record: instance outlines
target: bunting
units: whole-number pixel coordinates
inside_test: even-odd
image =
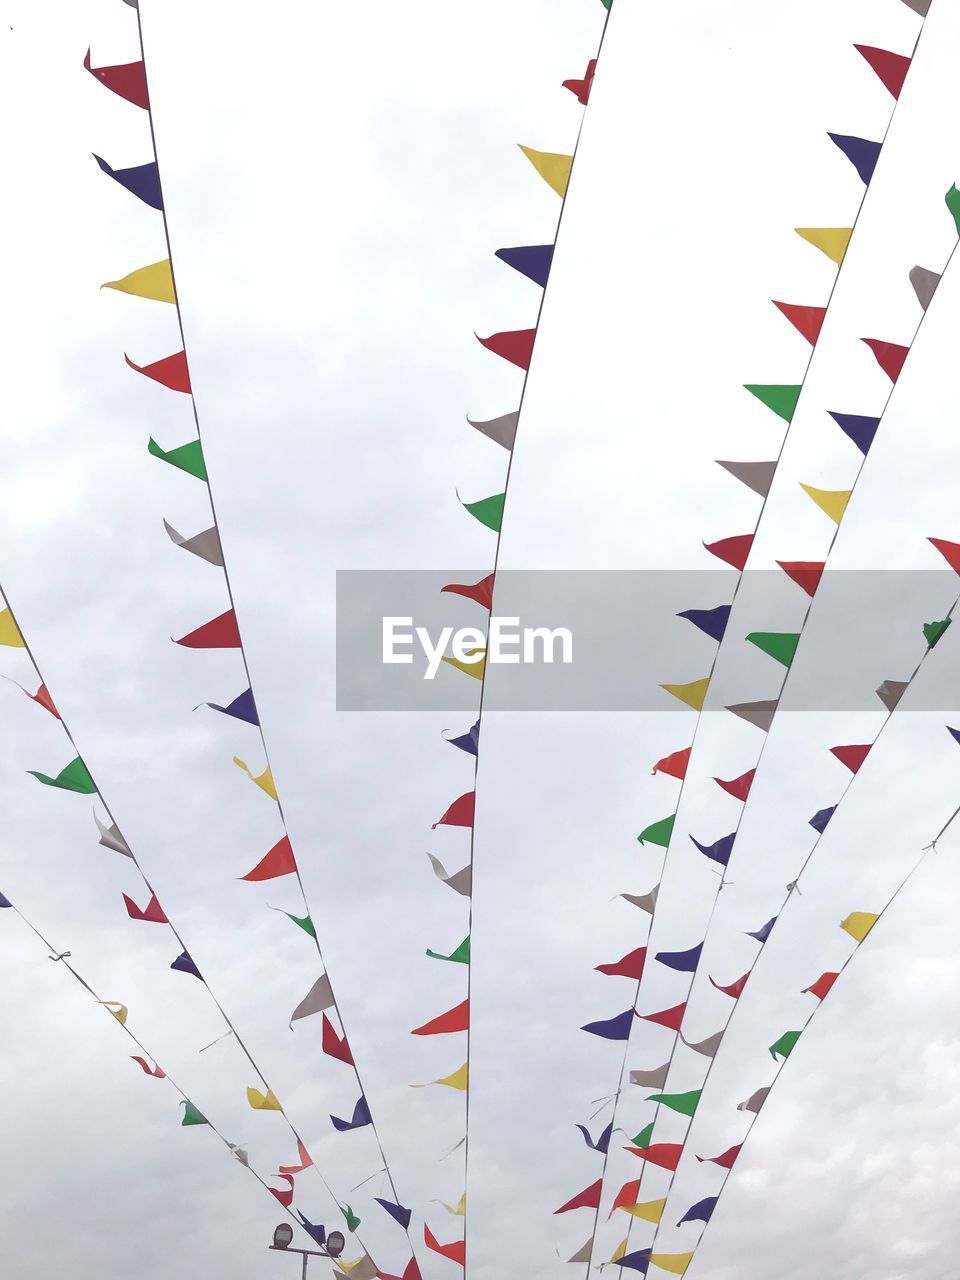
[[[465,1262],[465,1240],[455,1241],[448,1244],[440,1244],[433,1235],[428,1226],[424,1223],[424,1242],[429,1249],[462,1266]]]

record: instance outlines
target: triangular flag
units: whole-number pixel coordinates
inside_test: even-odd
[[[687,1047],[702,1056],[712,1059],[716,1054],[724,1037],[724,1030],[721,1030],[698,1042],[691,1042],[685,1039],[681,1033],[680,1038]]]
[[[169,258],[136,270],[119,279],[103,283],[102,288],[108,288],[143,298],[173,304],[177,302]]]
[[[765,462],[743,462],[723,460],[717,460],[718,464],[758,495],[765,498],[768,494],[777,468],[777,461]]]
[[[822,835],[835,811],[836,806],[832,806],[819,811],[809,820],[809,824]]]
[[[582,1026],[581,1030],[604,1039],[612,1041],[629,1041],[635,1011],[631,1008],[612,1018],[591,1022]]]
[[[960,729],[953,728],[949,726],[946,726],[948,731],[957,743],[960,744]]]
[[[545,289],[551,266],[554,252],[554,244],[498,249],[494,256]]]
[[[486,338],[478,337],[478,341],[488,350],[525,371],[529,369],[536,337],[536,329],[516,331],[506,331],[493,334]]]
[[[752,932],[746,932],[745,936],[751,937],[762,944],[765,944],[778,918],[774,917],[769,920],[756,931]]]
[[[201,649],[216,648],[241,648],[242,644],[234,612],[231,608],[174,642],[186,647]]]
[[[732,605],[722,605],[709,610],[691,609],[680,612],[676,616],[691,622],[696,627],[719,643],[722,640],[731,610]]]
[[[618,1206],[632,1217],[658,1225],[662,1218],[666,1203],[666,1198],[661,1199]]]
[[[55,787],[80,794],[96,794],[97,789],[81,757],[77,756],[74,760],[64,767],[55,778],[36,771],[26,771],[47,786]]]
[[[799,236],[818,249],[839,266],[842,262],[847,249],[852,232],[852,228],[794,228]]]
[[[101,157],[94,154],[94,158],[103,172],[112,178],[119,184],[150,207],[158,211],[163,211],[163,201],[157,165],[155,161],[132,167],[121,169],[114,169]]]
[[[589,1263],[592,1257],[594,1238],[592,1235],[587,1241],[572,1257],[568,1259],[568,1263]]]
[[[881,420],[877,417],[839,413],[828,411],[837,424],[865,457],[868,453],[874,439]]]
[[[469,1064],[465,1062],[451,1074],[430,1082],[430,1084],[440,1085],[452,1088],[458,1091],[466,1091],[468,1087],[468,1078]],[[410,1087],[419,1088],[428,1087],[425,1085],[413,1085]]]
[[[731,780],[723,780],[718,777],[713,778],[719,787],[734,798],[742,802],[746,801],[750,791],[756,771],[754,768]]]
[[[202,975],[195,963],[190,956],[188,952],[184,951],[170,964],[170,969],[175,971],[187,973],[203,981]]]
[[[776,700],[765,700],[761,701],[729,705],[725,709],[765,732],[769,731],[776,713],[778,704]]]
[[[802,390],[802,385],[773,384],[744,384],[745,388],[773,412],[789,424],[795,412],[799,397]]]
[[[243,771],[247,774],[251,781],[267,794],[273,801],[278,801],[278,796],[270,767],[266,768],[260,775],[254,775],[247,764],[238,757],[233,757],[233,762]]]
[[[620,1261],[625,1256],[629,1241],[628,1237],[625,1237],[617,1247],[611,1257],[611,1263],[615,1263]]]
[[[125,1025],[128,1017],[128,1008],[119,1001],[109,1000],[102,1000],[97,1002],[104,1006],[116,1019],[121,1025]]]
[[[671,1171],[676,1171],[683,1149],[683,1144],[665,1143],[658,1143],[642,1147],[627,1146],[623,1149],[652,1165]]]
[[[141,910],[133,899],[123,893],[123,899],[128,915],[132,920],[165,924],[169,922],[158,901],[156,895],[152,894],[146,906]]]
[[[892,383],[896,384],[910,351],[910,347],[874,339],[861,339],[872,351],[880,367],[887,375]]]
[[[125,856],[133,858],[132,852],[115,823],[111,823],[110,827],[105,826],[94,812],[94,818],[100,834],[99,844]]]
[[[323,1053],[350,1066],[354,1065],[352,1054],[345,1036],[339,1036],[324,1011],[322,1018],[321,1049]]]
[[[669,1069],[669,1062],[659,1067],[651,1070],[636,1069],[630,1070],[629,1075],[631,1084],[644,1087],[661,1088],[665,1085]]]
[[[562,82],[562,86],[574,94],[581,105],[586,106],[588,102],[597,64],[597,59],[590,59],[583,79],[570,79]]]
[[[857,137],[829,132],[828,136],[853,165],[864,184],[869,186],[879,157],[882,144]]]
[[[60,715],[45,685],[41,683],[38,687],[36,694],[30,694],[28,690],[24,689],[23,692],[33,701],[47,710],[57,719],[61,720]]]
[[[451,593],[460,595],[473,600],[487,610],[491,609],[492,605],[494,580],[495,575],[491,573],[477,583],[471,584],[461,584],[457,583],[445,585],[441,589],[441,593]]]
[[[462,896],[471,897],[472,877],[472,868],[469,863],[458,872],[451,874],[447,873],[442,863],[433,855],[428,853],[427,855],[432,865],[435,875],[446,885]]]
[[[371,1125],[372,1119],[365,1099],[362,1095],[355,1105],[351,1121],[346,1121],[332,1115],[330,1117],[335,1129],[344,1132]],[[350,1230],[356,1230],[352,1226]]]
[[[829,491],[820,489],[801,482],[801,487],[811,499],[836,525],[840,525],[851,495],[851,491]]]
[[[431,1020],[419,1027],[412,1030],[411,1034],[424,1036],[464,1032],[469,1030],[469,1000],[464,1000],[460,1004]]]
[[[958,236],[960,236],[960,191],[954,183],[945,196],[945,203],[953,218]],[[929,0],[925,1],[929,4]]]
[[[474,756],[478,756],[478,747],[480,724],[479,718],[472,727],[466,733],[454,738],[444,739],[450,744]]]
[[[599,1208],[602,1185],[602,1178],[598,1180],[573,1197],[556,1211],[555,1215],[563,1213],[579,1208]]]
[[[859,770],[870,751],[872,744],[862,744],[834,747],[830,749],[831,753],[855,775]]]
[[[495,532],[500,532],[504,507],[505,493],[500,493],[472,503],[461,503],[464,507],[478,522]]]
[[[665,848],[669,846],[676,818],[676,813],[651,824],[643,830],[637,838],[639,843],[651,843]]]
[[[857,911],[850,914],[841,922],[840,927],[852,937],[858,944],[863,942],[866,937],[879,919],[879,915],[866,912]]]
[[[539,151],[520,145],[520,149],[543,179],[561,198],[565,197],[572,167],[573,156]]]
[[[255,726],[259,726],[259,721],[252,690],[248,688],[226,705],[207,702],[199,704]]]
[[[280,1190],[268,1187],[268,1190],[285,1209],[289,1209],[293,1199],[294,1193],[294,1180],[292,1176],[288,1175],[275,1174],[270,1176],[281,1178],[289,1184],[286,1189]]]
[[[887,710],[892,713],[900,701],[904,693],[909,686],[909,682],[892,680],[888,679],[883,681],[875,692]]]
[[[924,312],[928,309],[941,279],[940,274],[917,265],[912,268],[909,273],[909,278],[921,307]]]
[[[742,993],[750,975],[749,971],[731,984],[726,986],[717,983],[711,976],[709,980],[716,989],[734,999],[738,999]]]
[[[183,1100],[181,1104],[185,1108],[183,1117],[181,1121],[181,1126],[184,1127],[195,1125],[206,1125],[209,1123],[199,1110],[188,1100]]]
[[[464,660],[448,656],[443,656],[442,661],[471,677],[480,680],[484,678],[486,659],[486,650],[482,648],[475,648],[466,651]]]
[[[424,1223],[424,1238],[426,1246],[433,1251],[462,1266],[465,1264],[465,1240],[455,1241],[445,1245],[440,1244],[433,1235],[428,1226]]]
[[[617,1261],[619,1267],[637,1271],[643,1275],[647,1275],[651,1256],[649,1248],[622,1255]],[[603,0],[607,8],[612,0]]]
[[[896,101],[899,97],[911,63],[910,57],[867,45],[855,44],[855,48],[863,57]]]
[[[735,840],[736,831],[707,846],[703,845],[691,836],[691,840],[701,853],[708,858],[722,866],[727,866]]]
[[[949,541],[943,539],[930,537],[928,541],[940,552],[951,568],[960,574],[960,543]]]
[[[741,1111],[747,1111],[758,1115],[762,1107],[770,1090],[770,1086],[766,1086],[758,1089],[744,1102],[738,1104],[737,1109]]]
[[[148,442],[148,453],[205,482],[207,481],[207,476],[200,439],[190,441],[165,452],[151,436]]]
[[[951,624],[951,619],[947,618],[942,620],[925,623],[922,627],[922,632],[929,648],[933,648],[937,644]]]
[[[413,1211],[395,1203],[375,1196],[375,1202],[379,1204],[405,1230],[409,1227]]]
[[[644,1020],[674,1031],[679,1031],[686,1007],[686,1001],[674,1006],[648,1014],[638,1015]]]
[[[313,985],[310,990],[291,1015],[290,1022],[301,1019],[326,1010],[335,1007],[335,1002],[331,986],[327,975],[323,974]]]
[[[345,1206],[340,1206],[340,1211],[344,1216],[347,1226],[348,1231],[354,1233],[361,1223],[361,1219],[355,1215],[351,1207],[347,1205]]]
[[[268,1088],[265,1094],[254,1087],[247,1087],[246,1092],[247,1099],[251,1108],[258,1110],[282,1111],[282,1106],[273,1091]]]
[[[462,795],[450,805],[441,818],[431,826],[433,830],[442,825],[471,828],[474,822],[475,810],[475,791],[470,791]]]
[[[222,568],[224,564],[219,535],[216,526],[187,538],[177,532],[165,519],[164,527],[172,542],[179,547],[214,565]]]
[[[710,544],[704,543],[704,548],[711,554],[737,569],[742,571],[745,567],[754,538],[754,534],[746,534],[729,537]]]
[[[252,882],[268,880],[297,872],[297,866],[289,837],[285,836],[274,845],[253,869],[240,878],[245,881]]]
[[[314,1224],[305,1218],[303,1214],[298,1211],[296,1212],[301,1224],[314,1241],[323,1248],[325,1247],[326,1237],[325,1226],[318,1224]]]
[[[609,1142],[612,1135],[613,1125],[612,1120],[603,1130],[595,1142],[592,1138],[586,1126],[579,1124],[575,1126],[582,1134],[586,1144],[590,1149],[602,1154],[606,1155],[608,1151]]]
[[[714,1196],[703,1199],[690,1207],[677,1224],[678,1228],[688,1222],[696,1222],[701,1221],[705,1223],[709,1222],[718,1200],[719,1196]]]
[[[804,989],[802,993],[807,994],[814,994],[818,1000],[823,1000],[829,992],[839,976],[839,972],[828,972],[823,973],[812,985]]]
[[[91,49],[87,50],[83,63],[84,68],[103,84],[107,89],[142,109],[149,110],[149,103],[144,65],[142,60],[138,62],[94,68],[91,64]]]
[[[682,951],[660,951],[655,954],[656,961],[673,970],[679,972],[694,973],[700,960],[703,942],[693,947]]]
[[[790,579],[796,583],[806,594],[812,598],[818,588],[825,566],[825,562],[787,562],[778,560],[777,563]]]
[[[616,962],[601,964],[595,967],[596,971],[608,976],[618,976],[633,979],[639,981],[643,972],[646,955],[646,947],[640,947],[628,953]]]
[[[132,1060],[138,1064],[146,1075],[156,1078],[165,1078],[165,1074],[161,1068],[157,1065],[151,1066],[143,1057],[132,1055]]]
[[[794,659],[801,633],[754,632],[747,635],[746,639],[762,651],[788,669]]]
[[[801,1031],[791,1031],[785,1033],[770,1047],[769,1051],[775,1060],[779,1058],[785,1059],[789,1056],[801,1036]]]
[[[661,688],[696,711],[701,711],[705,700],[709,684],[709,676],[684,684],[661,684]]]
[[[650,1254],[650,1260],[651,1264],[672,1274],[683,1275],[689,1266],[694,1256],[693,1252],[678,1254]]]
[[[518,410],[486,421],[480,421],[472,419],[468,416],[467,420],[469,424],[481,433],[509,451],[513,449],[519,417]]]
[[[728,1169],[732,1168],[741,1150],[743,1143],[733,1146],[715,1158],[695,1156],[699,1163],[713,1163],[723,1168]]]
[[[680,750],[660,759],[653,767],[653,774],[662,773],[680,780],[684,780],[689,763],[692,747]]]
[[[800,334],[812,345],[816,345],[826,314],[826,307],[790,304],[774,300],[773,303]]]
[[[931,0],[903,0],[904,3],[914,12],[924,18],[928,15]]]
[[[618,896],[651,915],[655,910],[659,887],[657,884],[649,893],[642,895],[632,895],[624,892]]]
[[[470,936],[468,935],[448,956],[428,949],[425,954],[429,957],[440,960],[463,964],[470,964]]]
[[[0,645],[19,648],[25,648],[25,643],[9,609],[5,607],[0,613]]]
[[[662,1105],[678,1113],[691,1117],[695,1114],[702,1092],[701,1088],[677,1094],[652,1094],[646,1100]]]
[[[126,354],[124,360],[130,368],[174,391],[185,393],[191,393],[191,387],[185,351],[182,351],[145,366],[136,365]]]

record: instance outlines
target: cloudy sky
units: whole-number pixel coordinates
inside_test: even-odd
[[[335,575],[338,570],[489,572],[494,540],[458,504],[501,491],[507,455],[464,423],[515,409],[520,375],[482,350],[472,335],[532,325],[539,293],[491,256],[496,247],[549,241],[560,207],[515,146],[570,150],[581,112],[558,82],[583,73],[605,16],[592,0],[497,0],[470,14],[433,0],[339,8],[142,2],[159,151],[204,446],[266,739],[326,960],[400,1198],[445,1241],[462,1228],[441,1206],[464,1191],[462,1095],[408,1086],[446,1075],[463,1061],[463,1037],[411,1038],[410,1030],[464,998],[464,971],[423,956],[452,950],[468,931],[466,904],[431,876],[426,850],[457,870],[468,858],[465,832],[429,827],[472,780],[469,760],[440,737],[472,723],[459,673],[444,668],[419,713],[336,710]],[[647,711],[499,712],[485,720],[476,824],[469,1241],[478,1280],[516,1268],[551,1277],[592,1230],[591,1213],[552,1214],[601,1170],[575,1130],[616,1087],[622,1052],[577,1030],[632,1003],[633,984],[592,971],[644,942],[648,918],[613,896],[655,884],[658,850],[636,844],[637,831],[673,810],[678,783],[649,773],[655,760],[690,743],[695,719],[655,687],[707,675],[714,646],[670,612],[728,601],[732,582],[700,544],[753,528],[760,504],[712,461],[776,457],[783,425],[741,390],[744,382],[799,382],[809,349],[768,302],[823,303],[836,273],[791,227],[850,224],[863,188],[825,131],[881,138],[893,104],[851,43],[910,50],[920,22],[903,3],[691,3],[682,9],[615,5],[568,201],[513,468],[500,565],[521,570],[714,570],[716,589],[678,578],[651,598],[660,615],[625,633],[619,612],[590,621],[620,656],[634,643]],[[9,0],[1,36],[7,163],[18,198],[8,202],[0,579],[79,746],[189,949],[313,1153],[325,1180],[301,1176],[296,1203],[312,1220],[335,1224],[334,1196],[362,1213],[362,1241],[395,1273],[408,1258],[401,1231],[377,1208],[379,1158],[369,1131],[337,1135],[328,1121],[357,1101],[353,1074],[321,1053],[319,1026],[286,1022],[318,973],[310,943],[267,905],[300,911],[296,886],[237,882],[280,836],[274,808],[231,762],[264,766],[255,732],[195,705],[234,698],[245,681],[237,656],[169,644],[228,606],[218,572],[172,547],[161,520],[191,534],[210,523],[201,486],[146,454],[150,434],[169,449],[193,434],[187,403],[127,370],[178,349],[172,309],[97,288],[164,253],[160,219],[100,174],[91,151],[118,167],[149,159],[145,116],[101,88],[81,67],[136,58],[135,14],[118,0],[35,6]],[[959,883],[948,836],[881,923],[802,1042],[756,1127],[690,1276],[809,1280],[826,1272],[940,1280],[953,1247]],[[297,1266],[264,1250],[281,1213],[205,1129],[180,1129],[175,1090],[138,1072],[121,1032],[9,913],[2,925],[4,1265],[16,1277],[62,1268],[77,1276],[258,1278]],[[0,747],[0,887],[105,997],[130,1006],[130,1027],[184,1089],[264,1174],[295,1157],[283,1119],[247,1107],[248,1065],[225,1029],[199,983],[168,968],[177,951],[167,930],[127,919],[120,894],[141,891],[126,861],[97,846],[89,799],[41,788],[24,770],[56,773],[70,757],[58,725],[10,686]],[[952,80],[960,49],[960,4],[936,0],[866,203],[765,513],[751,565],[824,557],[834,528],[797,484],[849,489],[861,459],[825,412],[879,413],[890,387],[859,337],[909,343],[921,317],[906,274],[915,263],[941,271],[957,239],[942,196],[957,176]],[[959,641],[948,631],[849,792],[743,1001],[697,1116],[690,1150],[713,1156],[742,1137],[736,1104],[773,1076],[768,1046],[810,1014],[802,988],[851,953],[837,922],[852,910],[878,911],[958,803],[956,748],[943,728]],[[814,608],[791,681],[838,666],[834,701],[780,718],[768,741],[705,953],[706,972],[731,983],[756,954],[742,934],[773,915],[813,843],[809,815],[836,801],[850,777],[827,748],[872,740],[884,718],[870,693],[884,678],[906,678],[924,652],[920,624],[945,616],[958,592],[952,574],[879,581],[856,610],[842,581]],[[829,561],[847,571],[940,569],[927,535],[958,540],[955,349],[960,279],[948,273],[919,334]],[[650,942],[674,951],[701,941],[719,881],[686,837],[711,842],[735,828],[741,807],[714,785],[755,765],[761,736],[707,703]],[[722,659],[749,697],[773,697],[780,669],[741,644],[748,630],[800,627],[807,600],[789,584],[740,594]],[[684,1162],[657,1247],[682,1251],[696,1229],[671,1224],[718,1185],[717,1169]],[[730,1008],[700,975],[691,998],[690,1035],[711,1033]],[[657,1066],[669,1053],[668,1032],[638,1022],[627,1065]],[[682,1000],[685,978],[655,967],[642,985],[642,1012]],[[640,1168],[614,1136],[606,1198]],[[615,1119],[632,1136],[653,1114],[636,1088]],[[671,1086],[693,1088],[704,1061],[678,1051]],[[607,1261],[626,1227],[602,1222],[594,1263]],[[449,622],[477,621],[470,601],[448,598]],[[427,1280],[456,1273],[417,1245]],[[25,660],[10,650],[1,671],[29,684]],[[663,670],[652,674],[651,635],[663,636]]]

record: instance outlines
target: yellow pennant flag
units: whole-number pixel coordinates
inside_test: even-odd
[[[851,491],[831,491],[819,489],[801,482],[801,487],[816,505],[827,514],[836,525],[840,525],[851,495]]]
[[[432,1203],[440,1204],[450,1214],[456,1216],[465,1216],[466,1196],[464,1192],[455,1206],[439,1200],[433,1200]]]
[[[573,157],[561,154],[541,152],[520,144],[521,150],[544,180],[561,198],[565,197],[572,167]]]
[[[128,1011],[127,1007],[118,1001],[105,1000],[98,1002],[106,1007],[111,1014],[123,1025],[125,1025],[128,1017]]]
[[[248,1087],[246,1091],[249,1104],[254,1109],[260,1110],[281,1111],[282,1107],[274,1092],[270,1088],[265,1095],[256,1088]]]
[[[7,646],[23,648],[25,644],[22,636],[14,621],[9,609],[0,610],[0,644]]]
[[[709,677],[707,677],[685,684],[661,684],[661,688],[698,712],[702,710],[710,682]]]
[[[629,1237],[625,1237],[617,1247],[611,1258],[611,1263],[615,1263],[625,1256],[628,1247]]]
[[[379,1273],[369,1254],[365,1253],[353,1261],[336,1260],[336,1265],[342,1273],[351,1276],[353,1280],[375,1280]]]
[[[423,1084],[414,1084],[409,1087],[420,1088],[429,1087],[429,1085],[443,1085],[461,1091],[466,1091],[468,1086],[468,1063],[465,1062],[462,1066],[448,1076]]]
[[[797,234],[809,243],[820,250],[829,258],[839,266],[844,258],[852,232],[852,228],[795,228]]]
[[[442,657],[444,662],[472,677],[479,679],[483,679],[485,668],[486,652],[484,648],[477,648],[465,651],[467,660],[463,661],[450,657]],[[484,655],[478,658],[474,655]]]
[[[666,1198],[632,1205],[624,1205],[618,1206],[632,1216],[656,1224],[660,1223],[666,1204]]]
[[[853,912],[841,922],[840,927],[859,943],[863,941],[879,918],[877,914],[865,912]]]
[[[234,763],[244,771],[256,785],[275,801],[279,801],[271,770],[268,766],[260,776],[254,775],[247,764],[237,757],[233,757]]]
[[[175,303],[176,299],[170,261],[167,259],[133,271],[119,280],[106,282],[100,287],[114,289],[132,295],[167,303]]]
[[[680,1254],[650,1254],[650,1262],[661,1269],[675,1275],[684,1275],[694,1256],[693,1252]]]

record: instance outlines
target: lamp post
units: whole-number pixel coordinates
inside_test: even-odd
[[[338,1231],[333,1232],[327,1237],[325,1246],[317,1250],[294,1249],[290,1247],[293,1237],[293,1227],[284,1221],[275,1228],[271,1250],[281,1251],[302,1256],[302,1280],[306,1280],[308,1260],[312,1255],[334,1260],[340,1256],[345,1246],[345,1239],[342,1233]]]

